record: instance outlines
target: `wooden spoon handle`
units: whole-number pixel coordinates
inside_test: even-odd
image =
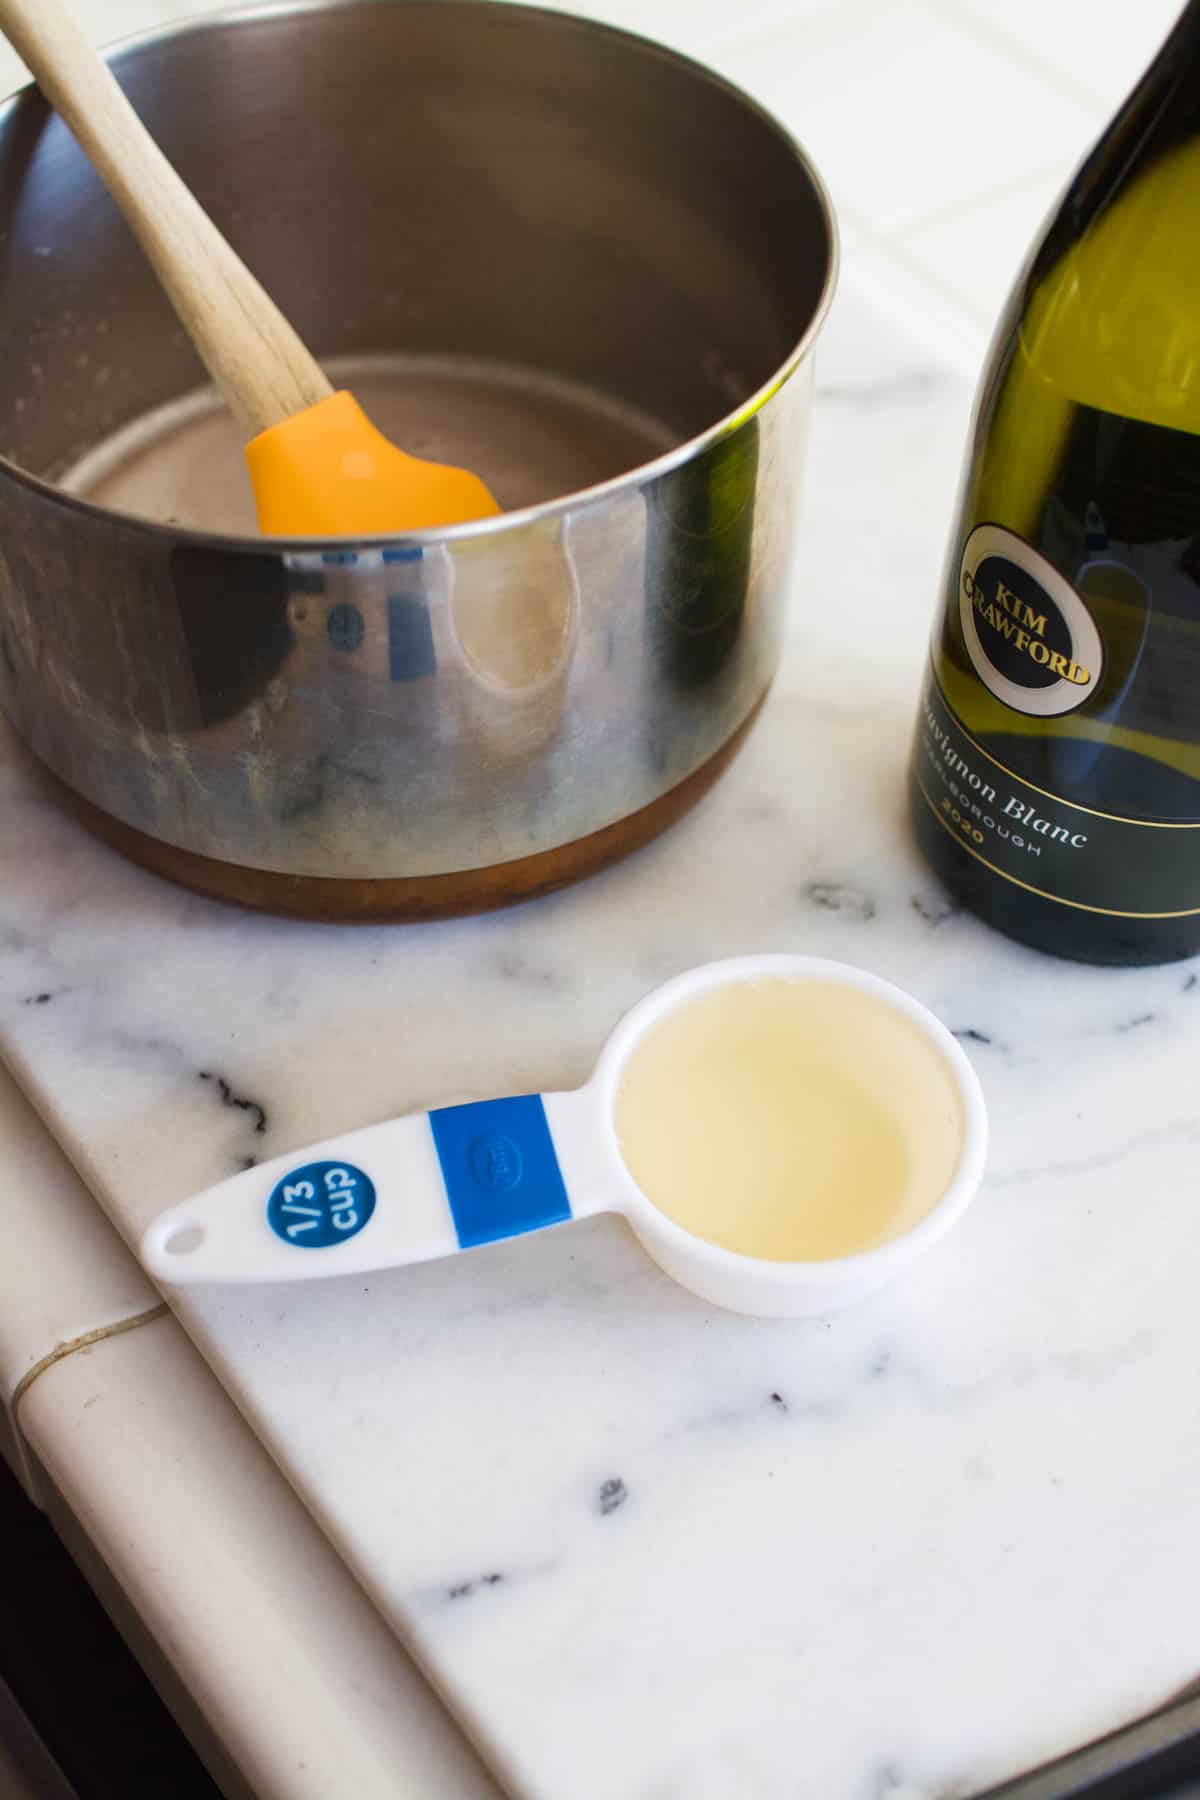
[[[102,59],[59,0],[0,0],[0,26],[94,165],[138,239],[206,367],[249,437],[306,409],[334,390],[289,323],[214,225],[148,133]]]

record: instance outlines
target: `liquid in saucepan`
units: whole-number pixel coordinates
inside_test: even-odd
[[[576,381],[482,360],[393,356],[333,359],[327,371],[336,382],[350,387],[378,428],[414,455],[460,464],[481,473],[509,510],[541,503],[625,473],[673,447],[680,435],[648,414]],[[192,529],[249,536],[258,535],[252,491],[244,460],[242,432],[214,392],[205,388],[133,421],[85,456],[60,478],[62,487],[110,509]]]

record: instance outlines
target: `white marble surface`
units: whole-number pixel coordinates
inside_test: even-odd
[[[1194,1308],[1194,1079],[1200,988],[1188,967],[1115,974],[1056,963],[1018,949],[952,909],[915,858],[902,821],[901,774],[966,408],[962,383],[894,337],[849,290],[824,343],[803,558],[787,662],[762,723],[720,789],[670,836],[592,884],[502,915],[435,927],[339,931],[256,919],[174,892],[89,841],[48,803],[17,754],[6,756],[0,791],[0,1042],[120,1226],[134,1234],[158,1208],[260,1156],[434,1100],[579,1081],[619,1012],[651,984],[694,961],[749,949],[801,949],[852,958],[912,988],[963,1034],[991,1100],[995,1148],[988,1184],[968,1219],[900,1285],[829,1322],[769,1325],[712,1313],[671,1286],[611,1220],[369,1280],[189,1297],[180,1315],[356,1572],[433,1674],[514,1792],[542,1796],[818,1795],[828,1800],[962,1795],[1162,1699],[1197,1672],[1195,1522],[1200,1450],[1192,1425],[1200,1324]]]
[[[112,1583],[138,1626],[131,1645],[163,1688],[189,1731],[200,1713],[200,1747],[208,1754],[215,1739],[222,1792],[263,1800],[496,1800],[501,1792],[433,1696],[387,1626],[255,1440],[174,1320],[162,1314],[149,1323],[57,1360],[22,1395],[18,1414],[44,1500],[53,1522],[74,1521],[66,1541],[74,1552],[81,1532]],[[0,1795],[11,1798],[0,1767]]]
[[[114,1236],[77,1177],[28,1104],[0,1069],[0,1226],[7,1244],[0,1283],[0,1449],[35,1500],[36,1488],[17,1426],[16,1407],[20,1395],[56,1357],[67,1354],[71,1347],[161,1308],[160,1296]]]

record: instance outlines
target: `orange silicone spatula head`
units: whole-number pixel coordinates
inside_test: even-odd
[[[383,534],[451,524],[500,512],[500,507],[481,480],[463,469],[412,457],[392,445],[370,422],[348,393],[336,393],[300,338],[199,205],[142,125],[107,67],[59,0],[0,0],[0,25],[99,172],[136,235],[209,372],[249,437],[247,459],[263,532],[299,536]]]
[[[414,457],[397,448],[372,424],[350,392],[338,391],[251,438],[245,452],[262,531],[277,535],[366,535],[441,526],[497,514],[500,508],[481,479],[467,470]]]

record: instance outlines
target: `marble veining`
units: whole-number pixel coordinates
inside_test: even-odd
[[[92,843],[59,811],[9,736],[0,755],[0,1046],[113,1218],[130,1239],[162,1208],[256,1160],[414,1107],[583,1082],[618,1016],[649,988],[695,962],[756,949],[844,956],[912,989],[947,1021],[980,1071],[994,1123],[991,1170],[975,1208],[902,1282],[825,1321],[760,1322],[712,1312],[659,1274],[620,1222],[604,1216],[435,1265],[294,1288],[197,1291],[178,1299],[180,1317],[364,1585],[446,1694],[509,1788],[534,1800],[943,1800],[968,1795],[1166,1698],[1194,1677],[1200,1448],[1193,1406],[1200,1349],[1195,1225],[1197,969],[1102,971],[1055,962],[1012,945],[948,903],[915,855],[905,826],[902,779],[970,397],[850,291],[823,339],[803,537],[785,662],[760,726],[713,796],[667,837],[588,885],[491,918],[427,927],[334,930],[249,916],[176,892]]]

